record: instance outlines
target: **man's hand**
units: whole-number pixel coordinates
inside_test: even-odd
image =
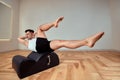
[[[37,34],[37,32],[34,32],[34,36],[38,35]]]

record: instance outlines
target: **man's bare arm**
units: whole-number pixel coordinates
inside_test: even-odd
[[[28,41],[26,40],[26,36],[22,36],[18,38],[17,38],[19,42],[26,46],[28,46]]]

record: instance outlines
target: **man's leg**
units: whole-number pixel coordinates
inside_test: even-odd
[[[62,21],[64,17],[59,17],[58,19],[50,23],[46,24],[40,25],[37,30],[37,37],[41,37],[46,38],[46,36],[44,32],[48,30],[53,27],[56,27],[57,28],[60,21]]]
[[[56,50],[63,47],[73,49],[84,46],[93,47],[96,42],[103,36],[104,32],[99,32],[101,33],[98,33],[92,36],[82,40],[54,40],[50,42],[50,45],[51,49]]]
[[[50,23],[41,25],[40,26],[39,28],[43,31],[46,31],[53,27],[58,27],[59,22],[63,20],[64,17],[59,17],[58,19]]]

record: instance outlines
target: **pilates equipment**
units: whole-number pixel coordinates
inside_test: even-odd
[[[39,53],[33,51],[26,57],[19,55],[14,56],[12,60],[12,66],[13,68],[16,72],[19,78],[21,79],[31,75],[47,69],[58,65],[59,63],[59,58],[55,52],[51,52]]]

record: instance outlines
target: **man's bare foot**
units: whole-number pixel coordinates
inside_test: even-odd
[[[92,48],[95,44],[104,34],[104,32],[100,32],[86,39],[87,43],[87,46]]]
[[[58,23],[64,19],[63,15],[62,17],[60,17],[54,22],[54,26],[57,28],[58,27]]]

